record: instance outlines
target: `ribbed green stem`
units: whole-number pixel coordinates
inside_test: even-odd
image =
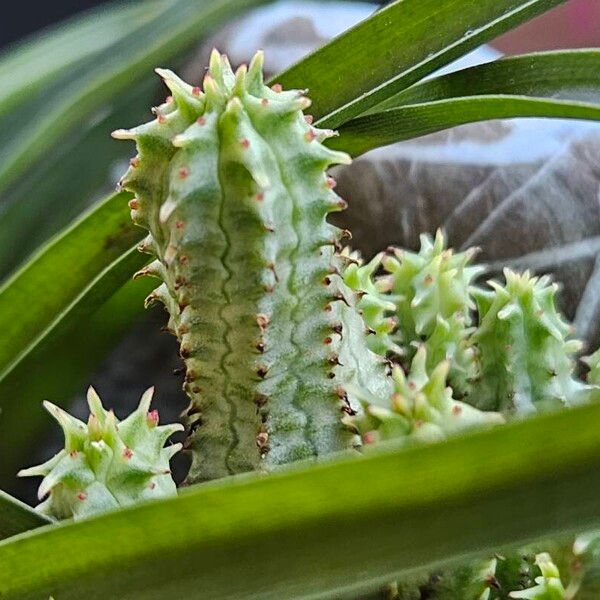
[[[333,191],[333,182],[325,173],[329,166],[350,160],[345,154],[329,150],[320,143],[334,132],[315,129],[301,111],[310,104],[301,92],[267,88],[262,81],[262,54],[233,74],[226,58],[214,53],[201,91],[182,82],[171,72],[159,70],[174,96],[156,110],[157,120],[130,131],[116,131],[116,137],[136,140],[139,154],[121,183],[136,194],[132,207],[134,220],[151,232],[142,248],[158,258],[144,273],[159,276],[164,282],[149,298],[163,302],[170,313],[169,328],[178,336],[186,368],[185,389],[191,400],[187,415],[190,433],[187,445],[193,457],[189,481],[199,481],[260,468],[269,470],[281,464],[358,445],[359,440],[342,422],[344,414],[361,410],[358,396],[365,394],[387,396],[391,385],[383,359],[367,350],[365,326],[354,305],[357,299],[340,278],[341,260],[336,253],[342,233],[326,221],[328,213],[343,209],[345,204]]]

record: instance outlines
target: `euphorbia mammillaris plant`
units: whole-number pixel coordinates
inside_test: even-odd
[[[136,195],[130,204],[134,221],[151,232],[139,248],[157,259],[139,273],[164,280],[147,301],[162,301],[170,314],[169,329],[177,335],[187,372],[184,387],[192,402],[186,413],[193,461],[188,480],[193,482],[256,469],[272,470],[277,465],[383,439],[404,438],[411,442],[439,440],[465,429],[504,421],[501,415],[476,409],[490,407],[490,397],[508,415],[525,413],[554,401],[567,405],[582,401],[591,387],[574,379],[572,355],[578,343],[564,340],[569,330],[554,307],[555,288],[545,280],[507,272],[506,288],[492,282],[493,292],[477,289],[472,282],[484,269],[470,264],[475,252],[452,253],[439,232],[434,242],[424,235],[418,255],[393,248],[362,268],[353,252],[341,251],[342,232],[326,222],[327,214],[345,208],[325,170],[331,165],[349,162],[348,157],[321,144],[335,133],[312,126],[312,118],[301,112],[311,104],[302,92],[263,85],[261,52],[234,74],[227,59],[214,50],[202,91],[159,69],[172,94],[156,111],[156,120],[131,130],[117,130],[115,138],[136,140],[138,152],[121,184]],[[391,376],[385,360],[412,361],[408,376],[396,365]],[[455,400],[448,380],[470,404]],[[540,579],[532,594],[548,585]],[[375,275],[380,263],[387,274]],[[479,324],[473,319],[478,306]]]
[[[165,442],[173,433],[182,429],[181,424],[159,425],[158,410],[149,411],[154,390],[151,388],[144,393],[137,409],[123,421],[119,421],[112,410],[106,410],[94,389],[90,387],[87,394],[90,415],[87,424],[80,421],[53,404],[46,402],[45,407],[63,429],[65,448],[44,464],[22,470],[19,476],[43,476],[38,495],[44,502],[37,507],[39,511],[55,519],[73,518],[78,519],[97,513],[150,499],[168,497],[176,494],[176,488],[170,472],[169,462],[172,456],[181,449],[181,444],[174,444],[164,448]]]
[[[266,87],[262,74],[263,53],[233,73],[227,59],[214,50],[202,89],[186,84],[169,71],[158,70],[173,94],[156,111],[156,120],[131,130],[114,132],[115,138],[135,140],[139,150],[121,184],[137,195],[130,203],[134,221],[151,232],[140,248],[157,258],[140,273],[157,276],[164,281],[147,299],[164,303],[170,315],[169,328],[180,340],[180,353],[186,364],[185,389],[191,400],[187,415],[193,461],[188,480],[193,482],[256,469],[271,469],[281,464],[356,446],[356,437],[342,423],[343,413],[354,415],[360,407],[355,390],[384,397],[391,390],[384,360],[367,349],[367,330],[355,307],[355,296],[341,278],[343,262],[336,253],[344,233],[326,221],[327,214],[344,208],[344,201],[333,192],[334,182],[325,172],[330,165],[350,162],[346,154],[330,150],[321,143],[335,132],[313,127],[311,117],[301,112],[311,104],[301,91],[283,91],[280,86]]]
[[[185,443],[168,442],[184,425],[160,425],[148,390],[130,416],[120,421],[89,388],[87,423],[48,402],[45,406],[64,431],[64,448],[47,462],[19,473],[41,477],[37,513],[0,492],[0,538],[14,536],[0,543],[0,598],[205,598],[360,597],[369,592],[402,600],[591,600],[596,597],[600,514],[597,507],[600,449],[592,419],[600,393],[600,349],[577,363],[584,348],[557,307],[559,288],[548,276],[510,270],[485,248],[487,264],[476,264],[477,249],[449,249],[443,231],[420,235],[420,250],[389,246],[374,257],[360,255],[361,240],[329,223],[331,214],[346,207],[328,170],[369,149],[470,121],[519,116],[554,116],[600,120],[600,107],[588,100],[600,90],[600,55],[594,50],[548,53],[512,58],[419,82],[438,68],[561,0],[397,0],[268,83],[263,80],[263,52],[234,71],[225,55],[213,50],[204,80],[188,84],[168,69],[155,69],[171,92],[149,123],[112,134],[138,147],[118,191],[50,242],[0,289],[0,428],[11,450],[0,476],[36,461],[23,451],[35,434],[39,390],[59,404],[89,377],[112,336],[124,332],[145,304],[163,304],[184,365]],[[37,216],[18,214],[35,188],[34,212],[56,216],[55,230],[66,224],[55,197],[71,206],[86,151],[91,165],[106,167],[128,151],[109,140],[109,129],[138,121],[154,91],[136,79],[157,64],[170,64],[204,29],[256,0],[175,0],[147,4],[94,24],[93,47],[78,61],[73,50],[81,31],[67,29],[63,39],[0,61],[0,121],[6,117],[0,165],[0,240],[28,239],[22,250],[0,248],[0,256],[26,254],[53,223],[30,238]],[[182,445],[192,456],[179,497],[169,461]],[[77,140],[61,139],[71,123],[103,121]],[[49,150],[64,143],[66,171],[61,172]],[[44,170],[56,170],[47,187],[37,161],[46,152]],[[16,181],[31,160],[32,181]],[[68,372],[53,376],[62,359]],[[114,25],[117,42],[106,42]]]

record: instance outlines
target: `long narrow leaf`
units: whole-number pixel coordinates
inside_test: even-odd
[[[399,141],[409,139],[463,124],[493,119],[520,117],[537,117],[600,120],[600,105],[594,105],[574,102],[545,100],[532,98],[493,96],[479,96],[481,97],[459,98],[406,106],[355,119],[340,128],[340,138],[332,141],[331,148],[341,148],[352,155],[357,156],[369,150]]]
[[[0,544],[0,596],[5,599],[34,600],[51,595],[62,600],[113,598],[125,599],[194,598],[233,599],[331,598],[362,591],[420,568],[430,568],[545,537],[600,525],[600,440],[597,425],[600,419],[600,405],[593,405],[502,427],[433,446],[402,450],[391,447],[356,458],[341,458],[316,465],[301,465],[267,478],[258,474],[225,480],[183,491],[178,498],[140,506],[75,524],[65,524],[24,534]]]
[[[534,54],[506,59],[466,69],[419,84],[391,98],[363,116],[354,119],[340,127],[340,138],[332,140],[331,144],[356,156],[377,147],[467,123],[492,119],[519,117],[537,117],[600,120],[600,50],[583,50]]]
[[[0,279],[12,271],[38,248],[88,208],[94,198],[100,199],[109,194],[114,182],[115,172],[119,169],[124,169],[129,155],[129,149],[116,148],[108,132],[125,124],[139,122],[147,119],[146,109],[154,100],[157,88],[154,79],[150,77],[129,92],[114,100],[97,118],[86,120],[82,127],[62,138],[59,145],[32,166],[27,175],[19,180],[18,184],[1,194],[0,223]]]
[[[51,320],[47,326],[39,330],[20,353],[15,353],[8,365],[0,374],[1,383],[19,364],[49,337],[59,335],[63,333],[74,324],[88,317],[100,307],[118,290],[131,280],[132,274],[138,270],[148,261],[148,257],[140,253],[134,246],[103,270],[98,276],[93,278],[75,298]]]
[[[13,497],[0,490],[0,540],[46,525],[50,523],[48,519]]]
[[[397,0],[388,6],[337,38],[277,77],[277,81],[288,87],[309,88],[313,102],[313,111],[322,126],[336,127],[392,96],[439,68],[511,28],[559,4],[565,0]]]
[[[142,231],[131,223],[127,202],[132,196],[126,192],[112,196],[92,209],[42,249],[18,272],[0,288],[0,329],[2,336],[0,347],[0,374],[5,371],[9,363],[29,346],[32,342],[88,285],[99,273],[142,237]]]
[[[594,103],[600,103],[600,48],[541,52],[505,58],[468,68],[422,82],[390,98],[368,112],[377,112],[405,105],[462,97],[499,94],[504,95],[533,97]]]
[[[137,24],[149,21],[161,10],[165,8],[165,2],[150,1],[143,3],[118,4],[117,6],[103,6],[75,17],[35,35],[0,55],[0,117],[4,116],[22,98],[29,97],[52,78],[65,71],[74,65],[116,43],[117,40],[130,34]]]
[[[36,245],[61,228],[85,205],[91,194],[109,179],[110,167],[127,151],[109,140],[110,128],[140,121],[157,88],[153,81],[152,68],[158,65],[170,65],[214,28],[235,14],[268,0],[165,0],[158,2],[141,2],[134,8],[117,4],[106,13],[93,13],[80,22],[85,31],[93,26],[94,17],[101,15],[98,30],[89,43],[73,29],[58,35],[58,40],[45,39],[0,61],[0,75],[14,67],[14,83],[7,87],[5,102],[11,111],[5,114],[0,110],[0,277],[8,272],[11,265],[27,256]],[[111,22],[117,25],[114,35],[107,35]],[[54,49],[54,58],[43,59],[45,49],[49,54]],[[44,189],[40,189],[31,179],[41,179]],[[34,58],[30,75],[26,59]],[[44,65],[49,66],[49,74],[44,73]]]
[[[234,14],[262,2],[260,0],[177,0],[162,5],[163,9],[148,23],[143,22],[138,28],[132,28],[129,35],[120,39],[77,69],[75,78],[70,82],[62,82],[60,86],[53,84],[52,94],[44,94],[30,110],[39,116],[35,121],[26,120],[24,130],[21,135],[8,140],[12,142],[1,146],[0,189],[20,174],[62,135],[82,121],[83,117],[99,109],[117,93],[132,85],[161,61],[167,61],[203,35],[210,29]]]

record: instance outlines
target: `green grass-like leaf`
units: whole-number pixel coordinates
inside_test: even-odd
[[[257,473],[184,489],[178,498],[139,506],[78,523],[66,523],[17,536],[0,544],[0,596],[5,599],[34,600],[52,595],[62,600],[114,598],[127,599],[192,598],[231,599],[333,598],[357,593],[421,568],[432,568],[546,537],[600,525],[600,438],[597,425],[600,419],[599,403],[561,413],[542,416],[439,444],[406,450],[391,446],[356,457],[340,457],[315,465],[300,464],[267,478]]]
[[[356,118],[340,127],[340,138],[331,141],[331,145],[357,155],[377,147],[466,123],[499,118],[526,117],[540,117],[600,120],[600,50],[576,50],[533,54],[505,59],[466,69],[430,80],[414,86],[379,105],[363,116]]]
[[[462,97],[486,95],[504,95],[546,98],[555,100],[576,101],[584,103],[600,102],[600,48],[540,52],[504,58],[458,71],[422,82],[390,98],[368,112],[378,112],[406,105]]]
[[[154,79],[150,76],[124,97],[118,97],[91,122],[87,121],[82,129],[68,134],[61,138],[59,146],[46,154],[37,162],[32,164],[26,175],[14,186],[1,194],[3,207],[0,211],[0,280],[4,278],[33,254],[37,249],[89,208],[93,199],[98,201],[110,194],[114,185],[114,171],[117,164],[125,165],[129,154],[121,148],[115,148],[115,141],[110,139],[109,132],[126,122],[137,122],[148,118],[145,110],[154,100],[157,87]]]
[[[60,27],[36,42],[29,42],[0,60],[0,83],[11,80],[4,92],[0,91],[0,104],[6,104],[6,110],[0,107],[0,192],[3,206],[0,212],[0,277],[6,274],[10,265],[25,258],[36,246],[68,223],[98,189],[108,181],[115,160],[122,157],[127,151],[109,139],[110,130],[142,119],[158,87],[152,68],[158,65],[170,66],[181,61],[181,55],[224,21],[250,7],[263,3],[268,0],[162,0],[140,3],[136,6],[125,6],[119,3],[81,17],[63,31]]]
[[[336,127],[376,105],[489,40],[527,20],[559,4],[565,0],[418,0],[397,0],[348,31],[344,33],[274,79],[287,87],[308,88],[313,102],[312,110],[320,125]]]
[[[76,79],[79,74],[74,72],[73,67],[84,60],[101,52],[128,35],[139,26],[150,21],[166,7],[164,0],[141,3],[120,4],[114,7],[103,6],[76,16],[36,34],[6,51],[0,57],[0,118],[5,116],[21,103],[31,98],[32,94],[58,77],[66,76],[60,82]]]
[[[132,195],[124,192],[111,196],[94,207],[37,253],[29,262],[0,288],[0,329],[2,333],[2,343],[0,347],[0,379],[21,354],[34,344],[37,338],[101,271],[117,259],[142,237],[142,231],[131,223],[127,202]]]

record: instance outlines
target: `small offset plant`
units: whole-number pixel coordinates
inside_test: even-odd
[[[376,399],[364,402],[364,412],[350,421],[368,445],[397,437],[411,443],[440,441],[469,428],[488,426],[536,412],[572,406],[597,398],[599,390],[595,376],[598,352],[586,359],[590,369],[587,383],[576,378],[574,357],[582,348],[581,342],[568,338],[572,331],[554,305],[558,287],[547,277],[533,277],[528,273],[518,274],[508,269],[504,271],[505,285],[491,279],[488,290],[474,285],[473,278],[485,269],[470,264],[475,251],[456,253],[446,247],[443,234],[438,231],[434,240],[421,235],[421,250],[417,254],[392,247],[363,266],[355,253],[346,253],[352,261],[344,277],[361,298],[359,305],[367,325],[374,333],[373,347],[397,363],[392,370],[396,389],[385,406]],[[484,568],[474,565],[472,570],[438,574],[424,586],[422,582],[412,593],[417,598],[424,588],[433,598],[505,598],[511,584],[525,588],[513,590],[507,597],[532,599],[571,598],[579,589],[577,567],[574,572],[570,595],[565,591],[557,568],[548,553],[540,553],[527,569],[527,579],[519,578],[524,566],[517,557],[502,558],[501,575],[495,575],[499,565],[496,558]],[[565,551],[574,565],[577,540],[573,548]],[[452,385],[460,390],[463,401],[454,400]],[[393,322],[395,327],[382,329],[379,324]]]
[[[181,444],[174,444],[164,449],[165,441],[175,432],[184,428],[179,424],[159,426],[158,410],[149,411],[153,388],[145,392],[137,409],[125,420],[120,422],[112,411],[106,410],[94,389],[90,387],[87,394],[90,413],[87,425],[51,403],[45,401],[44,406],[60,425],[64,435],[65,449],[42,465],[22,470],[20,476],[43,476],[39,491],[39,498],[47,498],[38,507],[39,511],[55,519],[74,518],[83,518],[99,512],[130,505],[145,499],[168,497],[176,494],[176,487],[170,473],[169,460],[181,448]]]
[[[419,83],[419,79],[479,44],[559,2],[555,0],[447,1],[399,0],[269,82],[264,81],[262,52],[234,71],[226,56],[214,50],[204,80],[188,84],[168,69],[156,69],[170,93],[145,125],[113,131],[114,138],[135,142],[136,150],[115,194],[42,249],[0,289],[0,325],[5,324],[10,352],[0,345],[0,393],[13,384],[17,400],[3,400],[0,424],[22,466],[36,461],[18,444],[35,431],[39,399],[18,396],[35,364],[48,378],[66,356],[88,377],[95,353],[110,332],[126,326],[143,305],[162,304],[168,313],[167,329],[177,338],[189,404],[180,423],[161,425],[149,389],[129,416],[120,421],[90,387],[87,423],[49,402],[44,405],[64,431],[64,449],[42,465],[21,470],[20,475],[42,477],[36,513],[7,495],[0,495],[0,598],[238,598],[329,597],[416,600],[587,600],[596,596],[599,552],[596,463],[600,457],[593,421],[600,396],[600,350],[579,361],[583,348],[556,304],[559,287],[548,276],[506,269],[501,278],[476,262],[477,250],[453,251],[441,231],[422,235],[419,251],[389,246],[372,259],[351,248],[351,233],[330,224],[329,215],[346,207],[328,170],[371,148],[470,121],[509,116],[552,116],[600,119],[600,106],[580,100],[581,87],[600,91],[593,76],[600,61],[597,51],[561,52],[513,58]],[[102,55],[114,74],[114,89],[155,62],[175,58],[198,36],[197,27],[235,10],[227,2],[176,0],[163,10],[133,7],[130,14],[115,12],[115,20],[141,18],[145,24],[129,55],[127,25],[121,56],[110,43]],[[109,88],[93,77],[68,89],[81,94],[65,114],[71,118]],[[192,463],[179,496],[169,461],[183,446]],[[30,148],[38,152],[56,132],[49,128]],[[44,284],[44,303],[23,293]],[[64,33],[65,57],[79,30]],[[6,106],[19,99],[17,82],[7,93]],[[48,52],[43,44],[28,55],[33,63]],[[5,175],[7,184],[21,165],[16,158]],[[138,116],[124,110],[115,114],[124,124]],[[28,299],[32,305],[25,315],[14,309]],[[26,423],[21,437],[6,425]],[[169,438],[185,429],[183,445]],[[42,74],[35,84],[42,92],[47,82]]]

